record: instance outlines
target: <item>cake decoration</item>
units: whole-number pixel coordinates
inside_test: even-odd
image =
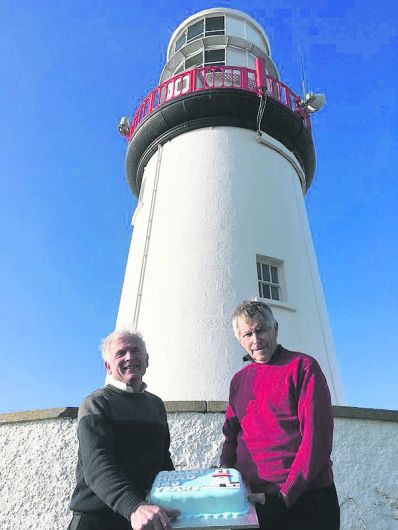
[[[187,518],[198,517],[205,518],[236,517],[248,512],[249,508],[246,488],[238,471],[231,468],[201,469],[173,471],[162,471],[156,477],[148,498],[149,502],[166,509],[178,509],[181,513],[180,518]]]

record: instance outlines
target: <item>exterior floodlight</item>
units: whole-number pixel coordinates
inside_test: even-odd
[[[325,105],[326,101],[326,96],[323,94],[315,94],[311,92],[309,92],[305,97],[304,101],[303,101],[302,105],[309,113],[313,113],[318,111],[319,110]]]
[[[129,134],[130,126],[128,118],[125,116],[121,118],[118,128],[119,132],[121,135],[126,137]]]

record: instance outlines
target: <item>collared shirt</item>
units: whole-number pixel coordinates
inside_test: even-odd
[[[128,384],[123,382],[116,379],[111,375],[108,375],[107,382],[107,384],[110,384],[115,387],[127,392],[132,393],[143,393],[147,387],[147,386],[143,381],[141,388],[138,392],[135,392],[132,386],[128,385]]]

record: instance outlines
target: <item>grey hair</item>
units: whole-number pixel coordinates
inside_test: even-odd
[[[276,326],[276,321],[272,312],[271,308],[266,304],[262,302],[253,300],[255,301],[245,301],[238,305],[233,314],[232,319],[232,324],[235,336],[239,341],[239,336],[238,319],[241,317],[245,317],[247,321],[251,319],[257,314],[259,314],[265,319],[266,325],[272,328]]]
[[[137,338],[142,341],[145,347],[145,343],[142,336],[140,332],[131,332],[127,330],[116,330],[109,334],[108,336],[101,340],[99,348],[102,354],[103,359],[105,360],[109,351],[109,348],[112,342],[120,338],[133,339]]]

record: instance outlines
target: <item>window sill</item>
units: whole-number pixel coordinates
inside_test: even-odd
[[[254,299],[263,302],[272,307],[277,307],[283,309],[285,309],[289,311],[296,312],[297,310],[296,308],[290,305],[285,302],[269,299],[267,298],[257,297]]]

